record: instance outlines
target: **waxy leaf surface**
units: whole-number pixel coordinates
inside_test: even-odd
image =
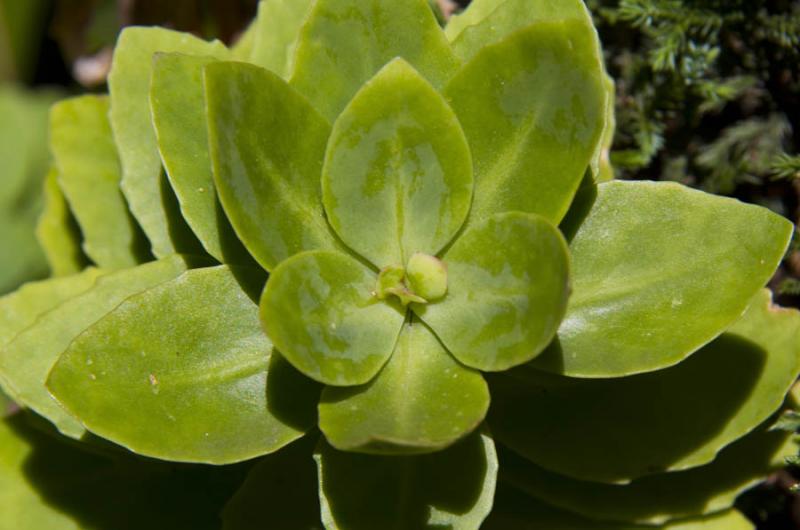
[[[216,60],[226,58],[228,54],[223,50],[215,56],[194,56],[174,53],[154,55],[150,99],[150,103],[159,151],[170,182],[180,205],[182,215],[209,254],[221,262],[236,262],[229,258],[238,242],[219,206],[214,187],[209,149],[202,67]]]
[[[248,58],[249,62],[270,70],[284,79],[288,79],[292,73],[296,48],[301,28],[308,16],[316,0],[270,0],[259,3],[258,14],[253,27],[254,36],[253,46]]]
[[[753,530],[754,526],[745,516],[734,510],[729,510],[703,517],[673,522],[661,526],[639,525],[621,522],[602,522],[589,519],[551,506],[530,497],[509,485],[501,483],[499,485],[492,512],[481,529],[486,530],[655,530]]]
[[[561,22],[567,20],[572,20],[591,23],[590,14],[581,0],[476,0],[460,15],[453,17],[447,25],[445,32],[452,45],[455,52],[462,60],[467,61],[485,47],[501,40],[514,32],[538,22]],[[594,47],[594,54],[600,57],[600,46],[597,42]],[[588,31],[593,34],[594,30],[592,26]]]
[[[57,170],[52,168],[46,176],[43,190],[44,202],[44,209],[39,218],[36,228],[36,237],[45,254],[53,276],[66,276],[77,273],[87,265],[88,260],[81,250],[81,236],[80,229],[71,211],[58,182]]]
[[[53,400],[44,385],[50,370],[61,355],[78,335],[114,308],[127,297],[179,275],[186,270],[187,264],[181,256],[175,256],[163,260],[101,276],[90,289],[80,295],[70,299],[42,316],[36,323],[19,334],[0,353],[0,372],[8,381],[19,403],[35,411],[52,422],[63,433],[74,438],[82,437],[84,430],[80,423]],[[107,347],[106,343],[102,342],[100,347]]]
[[[475,169],[475,193],[469,222],[480,221],[495,213],[518,211],[540,214],[556,225],[564,216],[599,142],[603,127],[606,104],[602,65],[595,52],[595,42],[589,21],[568,20],[564,22],[538,23],[482,50],[456,74],[445,90],[445,95],[456,113],[469,142]]]
[[[223,530],[263,530],[266,520],[271,527],[280,529],[321,530],[320,507],[317,483],[317,473],[313,455],[314,445],[319,437],[310,435],[291,444],[280,451],[264,457],[252,467],[245,481],[226,506],[222,514]]]
[[[158,258],[168,255],[185,244],[175,232],[183,221],[172,207],[171,189],[163,181],[162,166],[152,122],[149,96],[152,73],[153,55],[159,52],[176,52],[190,54],[214,56],[225,52],[224,45],[216,41],[206,42],[190,35],[161,28],[129,27],[122,31],[117,43],[108,80],[111,103],[110,120],[123,168],[122,189],[133,213],[151,242],[153,252]]]
[[[380,268],[396,264],[404,265],[415,251],[434,256],[451,240],[463,223],[469,211],[473,186],[469,147],[456,117],[441,95],[404,60],[398,59],[390,63],[361,88],[336,121],[328,145],[322,177],[323,202],[330,224],[345,243]]]
[[[537,368],[576,377],[615,377],[656,370],[675,364],[717,336],[743,313],[751,299],[766,283],[782,258],[793,229],[790,222],[764,208],[692,190],[674,183],[636,182],[608,182],[599,185],[596,201],[570,245],[573,262],[573,290],[557,342],[534,362]]]
[[[318,466],[322,519],[328,530],[372,530],[378,528],[395,528],[472,530],[478,528],[491,510],[497,476],[497,463],[494,445],[490,437],[476,433],[448,449],[430,454],[413,456],[377,456],[337,451],[323,442],[319,446],[315,457]]]
[[[227,266],[193,270],[127,300],[75,340],[54,367],[47,384],[53,395],[94,433],[143,455],[169,460],[224,464],[248,459],[277,450],[297,438],[313,424],[318,389],[279,358],[271,359],[272,346],[259,327],[257,307]],[[286,392],[293,392],[291,401],[285,396]]]
[[[317,0],[301,30],[291,84],[310,99],[316,108],[332,122],[362,85],[392,59],[401,57],[410,63],[437,88],[441,88],[457,69],[459,63],[425,0],[406,0],[399,2],[388,2],[384,0]]]
[[[50,119],[51,147],[58,172],[59,184],[81,229],[83,240],[83,250],[99,267],[109,270],[131,267],[147,259],[148,255],[147,243],[138,226],[129,213],[127,205],[120,189],[120,163],[108,119],[109,102],[106,96],[86,95],[60,101],[52,107]]]
[[[240,469],[185,466],[149,461],[117,453],[112,459],[83,450],[82,446],[71,444],[28,425],[28,416],[19,414],[0,422],[0,511],[4,516],[3,528],[18,530],[138,529],[165,530],[188,528],[195,530],[219,530],[218,513],[243,477]]]
[[[433,330],[452,354],[465,365],[488,371],[503,370],[530,360],[540,353],[554,337],[567,303],[569,278],[569,258],[565,241],[558,230],[539,216],[513,212],[493,216],[481,224],[473,225],[459,237],[443,258],[448,268],[448,293],[441,301],[426,305],[413,304],[412,308]]]
[[[580,481],[547,471],[512,453],[506,452],[501,455],[503,475],[513,484],[532,496],[555,506],[593,519],[630,522],[641,524],[662,524],[672,520],[714,513],[730,508],[739,494],[785,465],[785,458],[798,451],[790,433],[759,430],[722,451],[716,460],[708,465],[684,471],[664,473],[642,478],[627,485],[615,485]]]
[[[101,273],[98,269],[90,268],[78,274],[29,283],[24,285],[12,293],[0,298],[0,349],[9,343],[18,333],[34,323],[40,315],[90,288]]]
[[[342,253],[333,251],[313,251],[299,254],[285,261],[273,271],[261,299],[261,319],[267,333],[277,349],[297,368],[307,376],[326,384],[343,386],[365,384],[373,378],[390,357],[400,332],[405,316],[398,303],[378,300],[373,293],[378,276],[354,258]]]
[[[579,479],[606,482],[623,482],[652,473],[692,468],[710,462],[722,448],[749,432],[777,410],[800,371],[800,312],[771,307],[769,290],[759,292],[744,317],[722,335],[681,363],[668,369],[616,379],[581,380],[540,372],[524,367],[491,379],[493,406],[491,420],[495,437],[504,444],[542,467]],[[586,444],[585,432],[592,432],[592,444]],[[724,378],[718,375],[724,366]]]
[[[418,321],[404,327],[390,359],[373,381],[363,386],[348,388],[327,387],[323,392],[319,408],[319,424],[329,443],[340,450],[382,454],[422,453],[444,448],[474,430],[484,418],[489,405],[489,390],[480,373],[465,367],[453,359],[427,327]]]
[[[259,67],[237,63],[217,63],[206,67],[205,76],[210,146],[215,181],[221,202],[239,237],[256,260],[267,270],[272,270],[278,263],[303,250],[335,248],[337,244],[324,216],[321,200],[320,176],[330,125],[306,100],[276,75]]]

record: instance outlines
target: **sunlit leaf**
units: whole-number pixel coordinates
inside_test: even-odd
[[[21,332],[0,351],[0,376],[7,381],[17,401],[48,419],[64,434],[77,438],[84,434],[82,425],[55,402],[44,385],[50,370],[61,355],[78,335],[129,296],[177,276],[188,268],[185,260],[178,255],[163,260],[101,276],[89,290],[67,301],[43,315],[31,326]],[[102,347],[108,347],[107,343],[103,340]]]
[[[301,27],[307,18],[316,0],[270,0],[259,3],[258,14],[253,27],[254,37],[253,46],[248,58],[249,62],[268,69],[285,79],[289,78],[292,74],[294,58]]]
[[[476,428],[484,418],[489,404],[489,391],[481,375],[455,361],[425,325],[416,322],[404,327],[390,359],[374,380],[363,386],[348,388],[327,387],[323,393],[319,408],[319,424],[329,443],[340,450],[380,454],[422,453],[446,447]]]
[[[441,301],[427,305],[415,304],[411,307],[433,330],[452,354],[466,365],[488,371],[503,370],[530,360],[540,353],[554,337],[567,303],[569,276],[569,260],[566,244],[558,230],[539,216],[519,213],[507,213],[493,216],[483,223],[472,226],[459,237],[442,259],[448,267],[448,293]]]
[[[800,371],[800,313],[793,310],[776,310],[770,307],[770,292],[763,289],[742,319],[721,336],[675,367],[650,373],[615,379],[579,380],[521,368],[491,380],[493,398],[492,421],[494,435],[504,444],[545,468],[580,479],[607,482],[622,482],[652,473],[684,469],[705,464],[713,460],[719,450],[749,432],[777,410]],[[586,444],[586,432],[592,432],[592,444]],[[724,378],[718,375],[724,366]]]
[[[120,190],[120,167],[116,148],[108,120],[109,104],[106,96],[85,95],[61,101],[52,107],[50,121],[51,147],[58,172],[58,182],[81,229],[83,237],[83,250],[99,267],[110,270],[131,267],[148,259],[147,243],[136,223],[130,215],[124,198]]]
[[[469,211],[473,184],[469,149],[457,119],[442,97],[404,59],[393,60],[361,88],[336,121],[328,146],[322,178],[323,200],[329,222],[344,242],[380,268],[395,264],[404,265],[415,251],[435,256],[460,229]]]
[[[122,189],[133,213],[151,242],[154,255],[163,257],[190,244],[180,230],[187,230],[179,216],[169,186],[163,181],[162,168],[151,118],[149,99],[153,55],[158,52],[173,52],[213,56],[224,53],[224,45],[216,41],[206,42],[187,34],[156,27],[129,27],[122,31],[116,46],[108,81],[111,103],[110,118],[122,165]]]
[[[275,451],[300,436],[313,424],[319,389],[271,351],[272,346],[259,327],[257,307],[234,274],[247,274],[224,266],[193,270],[132,297],[89,328],[69,346],[51,372],[47,385],[52,394],[92,432],[138,453],[167,460],[221,464],[239,461]]]
[[[276,75],[261,68],[239,63],[218,63],[206,66],[205,75],[210,149],[215,181],[221,202],[239,237],[258,262],[268,270],[295,253],[305,250],[333,248],[337,245],[324,217],[321,200],[320,178],[326,143],[330,132],[330,126],[311,106],[306,100]]]
[[[295,68],[291,84],[310,99],[316,108],[332,122],[363,83],[394,58],[401,57],[412,65],[437,88],[441,88],[458,67],[458,62],[426,1],[422,0],[406,0],[399,2],[388,2],[384,0],[317,0],[302,28],[297,46]]]
[[[170,182],[178,200],[183,218],[192,229],[205,249],[220,262],[243,264],[245,253],[220,207],[214,185],[209,147],[203,77],[203,67],[228,55],[220,52],[215,57],[174,54],[158,54],[154,57],[150,102],[159,151]]]
[[[536,367],[564,375],[582,377],[614,377],[655,370],[675,364],[717,336],[741,315],[752,298],[771,276],[782,257],[793,229],[790,222],[764,208],[744,204],[732,199],[705,194],[673,183],[611,181],[599,185],[596,202],[570,244],[573,262],[573,291],[557,342],[535,361]]]
[[[591,23],[591,17],[582,0],[474,0],[461,15],[452,18],[446,29],[446,33],[456,53],[464,60],[468,60],[486,46],[493,44],[521,29],[538,22],[561,22],[569,20]],[[600,49],[596,36],[593,53],[599,57]],[[592,27],[589,32],[594,32]]]
[[[355,259],[345,254],[333,251],[314,251],[299,254],[283,262],[273,272],[261,299],[261,319],[267,333],[279,351],[297,368],[307,376],[326,384],[346,386],[364,384],[373,378],[390,357],[400,332],[405,315],[396,302],[378,300],[373,293],[378,276]]]
[[[457,115],[469,142],[475,168],[475,192],[470,222],[480,221],[495,213],[518,211],[540,214],[557,225],[568,208],[601,137],[606,103],[602,65],[595,53],[595,42],[589,21],[568,20],[563,22],[540,22],[482,50],[456,74],[444,92]]]

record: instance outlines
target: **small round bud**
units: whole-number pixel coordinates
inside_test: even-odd
[[[415,253],[409,260],[406,269],[406,280],[411,290],[416,294],[429,301],[433,301],[444,296],[447,290],[447,272],[446,265],[440,260],[433,256],[421,253]]]

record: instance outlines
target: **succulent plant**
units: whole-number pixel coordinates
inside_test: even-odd
[[[25,415],[14,415],[0,427],[0,451],[10,456],[0,507],[18,506],[19,528],[218,527],[214,512],[224,504],[224,528],[374,528],[723,529],[752,528],[732,507],[736,496],[782,464],[796,450],[789,433],[770,429],[800,371],[800,314],[773,306],[766,285],[785,252],[794,226],[768,210],[668,183],[614,181],[604,156],[613,126],[611,89],[592,22],[581,0],[479,0],[441,29],[426,0],[267,0],[242,40],[232,48],[161,28],[127,28],[116,45],[107,95],[87,95],[59,102],[52,108],[50,138],[54,164],[41,240],[55,275],[0,299],[0,383],[14,402],[50,421],[63,436],[61,442],[29,429]]]

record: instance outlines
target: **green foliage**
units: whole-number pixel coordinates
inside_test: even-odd
[[[25,410],[0,423],[0,525],[27,528],[219,527],[219,508],[224,528],[455,528],[641,529],[750,528],[732,507],[739,493],[758,482],[796,451],[790,432],[770,430],[800,369],[800,312],[776,308],[764,287],[785,254],[794,227],[770,210],[668,183],[611,181],[607,156],[613,124],[610,87],[588,11],[581,0],[479,0],[443,30],[425,0],[269,0],[234,48],[158,27],[125,29],[114,53],[108,96],[86,96],[61,102],[52,110],[50,141],[56,164],[47,181],[47,208],[39,233],[55,275],[0,299],[0,384]],[[657,75],[679,75],[702,103],[726,100],[753,86],[744,76],[721,85],[703,84],[722,55],[700,39],[720,38],[733,20],[694,6],[680,18],[677,1],[628,1],[602,15],[638,27],[655,43],[647,60]],[[727,131],[696,164],[717,172],[716,158],[728,156],[736,172],[785,176],[796,162],[770,149],[789,127],[778,112],[775,117]],[[644,165],[659,151],[669,130],[641,108],[637,130],[644,147],[628,153]],[[26,421],[38,421],[48,437],[29,435]],[[64,473],[67,492],[52,489]],[[94,506],[72,498],[77,488]],[[129,492],[118,510],[120,484]]]

